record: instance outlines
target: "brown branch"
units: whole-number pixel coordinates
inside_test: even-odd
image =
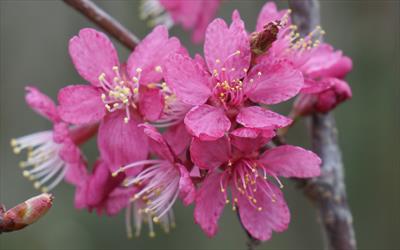
[[[320,156],[323,162],[321,169],[321,176],[301,182],[306,195],[315,205],[318,209],[321,217],[321,221],[328,240],[326,248],[330,249],[345,250],[351,250],[356,249],[356,241],[353,226],[351,212],[347,202],[347,197],[344,180],[344,172],[341,154],[337,139],[337,130],[334,117],[332,113],[326,114],[314,114],[312,117],[312,127],[311,125],[313,150]],[[317,0],[289,0],[289,5],[293,11],[292,15],[294,23],[298,26],[300,31],[303,35],[309,33],[313,28],[319,24],[319,5]]]
[[[96,4],[89,0],[62,0],[66,3],[74,8],[100,27],[111,35],[119,41],[125,46],[130,49],[134,49],[138,43],[139,39],[127,29],[116,20],[96,5]]]

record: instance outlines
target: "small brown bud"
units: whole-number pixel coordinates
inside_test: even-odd
[[[275,22],[270,22],[264,26],[262,31],[258,32],[255,32],[250,35],[250,41],[252,52],[256,55],[260,55],[264,53],[271,47],[273,42],[277,40],[277,36],[279,31],[280,26],[280,22],[278,21],[273,21]]]

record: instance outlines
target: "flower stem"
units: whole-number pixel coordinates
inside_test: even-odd
[[[125,46],[130,49],[134,49],[137,44],[138,44],[139,40],[137,37],[121,24],[107,13],[97,6],[96,4],[89,0],[62,0],[67,4],[71,6],[81,13],[89,19],[111,35],[119,41]]]
[[[319,155],[322,160],[321,173],[320,177],[309,179],[304,181],[300,181],[306,195],[315,205],[318,209],[321,217],[321,221],[328,240],[326,247],[327,249],[348,250],[356,249],[356,240],[353,225],[352,214],[347,201],[347,195],[344,180],[344,169],[340,150],[337,139],[337,130],[333,113],[321,114],[316,113],[312,115],[311,130],[311,137],[314,151]],[[319,8],[319,4],[317,0],[289,0],[289,4],[292,11],[293,22],[299,27],[299,30],[303,35],[308,33],[319,24],[320,19]]]

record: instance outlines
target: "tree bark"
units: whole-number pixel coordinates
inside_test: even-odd
[[[337,138],[337,129],[333,113],[325,114],[313,114],[311,120],[311,132],[313,151],[319,155],[322,159],[321,174],[319,177],[310,179],[303,181],[299,181],[302,185],[306,196],[316,205],[321,217],[321,222],[323,226],[327,241],[326,248],[338,250],[351,250],[356,249],[356,241],[353,226],[353,221],[351,212],[347,202],[347,197],[344,179],[344,171],[343,164]],[[301,34],[305,35],[318,25],[320,21],[319,8],[318,0],[289,0],[289,4],[292,10],[293,23],[297,25]]]

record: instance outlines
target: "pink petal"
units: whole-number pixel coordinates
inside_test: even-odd
[[[151,89],[146,87],[141,87],[140,89],[139,102],[139,110],[142,115],[148,120],[151,121],[155,121],[160,118],[164,108],[164,99],[162,93],[159,89],[155,88]]]
[[[288,100],[297,94],[303,86],[304,80],[301,72],[295,69],[288,63],[277,61],[276,62],[260,64],[252,69],[246,78],[244,83],[246,95],[254,102],[266,104],[276,104]]]
[[[215,235],[218,229],[218,220],[222,212],[225,205],[225,194],[221,192],[220,187],[220,183],[221,173],[212,173],[205,179],[201,187],[198,189],[195,202],[194,217],[196,224],[199,224],[204,233],[211,237]]]
[[[60,157],[64,162],[71,163],[77,163],[81,161],[82,160],[82,156],[79,147],[74,144],[71,140],[66,140],[63,144],[63,145],[59,153]]]
[[[76,69],[83,78],[95,86],[101,86],[101,85],[98,79],[101,74],[105,72],[106,78],[109,82],[112,82],[115,74],[112,68],[115,66],[119,66],[119,61],[117,53],[112,43],[105,34],[102,33],[90,28],[80,29],[79,35],[72,38],[69,43],[69,52]]]
[[[229,140],[225,137],[224,137],[214,141],[202,141],[196,138],[193,138],[190,148],[190,152],[191,158],[194,164],[199,167],[205,169],[213,169],[220,166],[225,163],[227,163],[230,158]]]
[[[193,107],[186,115],[184,121],[189,133],[203,140],[215,140],[223,136],[230,129],[231,123],[229,119],[226,116],[223,109],[204,104],[204,105]]]
[[[220,4],[220,0],[207,0],[209,1],[202,2],[200,12],[193,32],[191,38],[193,43],[201,43],[204,39],[205,33],[208,25],[215,16],[217,11]],[[189,16],[191,15],[187,15],[185,16]]]
[[[178,124],[170,127],[166,130],[164,134],[163,134],[165,139],[172,149],[175,155],[179,155],[183,153],[188,146],[192,137],[191,136],[187,131],[184,123],[182,122]]]
[[[163,137],[155,128],[150,125],[146,124],[142,124],[138,126],[142,128],[143,128],[144,133],[148,136],[149,140],[149,144],[153,151],[160,157],[171,162],[174,162],[174,155],[166,141],[165,141]]]
[[[311,78],[307,77],[305,80],[303,88],[301,89],[301,93],[304,94],[314,94],[322,92],[331,88],[333,84],[331,81],[327,81],[315,80]]]
[[[259,14],[256,27],[256,31],[261,31],[265,25],[271,22],[279,20],[284,16],[287,11],[288,10],[284,10],[278,11],[277,7],[275,3],[271,1],[272,2],[267,2],[263,7]]]
[[[172,54],[169,58],[165,70],[165,79],[167,83],[172,89],[179,99],[183,102],[187,104],[194,105],[199,105],[205,103],[211,94],[211,91],[209,87],[207,87],[208,79],[204,72],[200,68],[191,58],[177,54]]]
[[[69,163],[67,166],[67,171],[65,177],[64,176],[65,181],[76,186],[80,185],[84,179],[85,180],[87,177],[87,172],[86,163],[83,161],[79,161],[74,163]]]
[[[108,216],[112,216],[117,214],[129,205],[130,200],[135,193],[136,192],[136,188],[117,188],[112,191],[103,204],[103,205],[100,209],[96,209],[98,213],[102,213],[103,208]]]
[[[275,136],[275,132],[272,130],[267,130],[268,136],[263,136],[263,131],[260,129],[244,128],[241,128],[234,130],[230,135],[232,145],[234,145],[236,149],[237,149],[243,153],[251,153],[258,150],[259,148],[268,142],[271,138]]]
[[[87,207],[87,186],[85,181],[83,179],[81,183],[81,184],[76,186],[76,188],[74,196],[74,205],[76,209],[82,209]]]
[[[266,193],[270,194],[269,188],[265,186],[267,182],[261,180],[257,182],[257,190],[254,194],[254,197],[257,201],[256,205],[252,204],[249,200],[247,196],[241,194],[235,190],[235,195],[238,199],[239,212],[241,221],[246,230],[255,238],[259,240],[265,241],[270,239],[272,235],[272,231],[281,232],[286,230],[290,221],[290,213],[286,203],[280,190],[280,189],[271,183],[268,184],[275,195],[274,202]],[[257,207],[262,207],[260,212]]]
[[[127,63],[127,71],[130,78],[135,76],[139,79],[139,83],[146,85],[150,83],[159,82],[163,77],[162,72],[164,69],[165,61],[170,53],[177,53],[181,49],[181,45],[178,39],[168,37],[168,29],[164,26],[158,26],[153,29],[153,31],[144,38],[138,45],[129,57]],[[139,68],[143,69],[139,76],[136,70]],[[155,69],[160,66],[161,70]]]
[[[160,4],[166,9],[168,13],[173,19],[174,23],[178,23],[182,25],[186,29],[194,28],[201,12],[202,12],[202,6],[207,4],[200,1],[183,1],[177,0],[179,1],[163,0],[159,0]]]
[[[342,56],[342,51],[334,51],[334,48],[330,44],[324,43],[313,49],[305,53],[304,54],[303,58],[305,57],[306,62],[300,66],[300,68],[304,74],[316,77],[321,76],[325,76],[325,73],[328,71],[341,60]]]
[[[320,175],[320,170],[321,160],[316,154],[312,152],[296,146],[284,145],[286,146],[280,146],[272,149],[266,150],[259,160],[266,168],[269,171],[279,176],[287,177],[308,178],[318,176]]]
[[[103,201],[107,200],[108,196],[113,190],[119,186],[125,177],[124,173],[121,173],[115,177],[113,177],[106,162],[102,160],[98,160],[95,164],[93,172],[88,181],[87,188],[87,203],[89,207],[95,207],[100,205]]]
[[[131,118],[128,123],[124,123],[125,112],[120,111],[116,111],[106,115],[100,125],[98,135],[98,145],[100,153],[104,161],[108,163],[111,171],[115,171],[123,165],[137,161],[146,159],[148,154],[148,141],[146,136],[143,132],[143,128],[138,128],[138,124],[141,123],[140,119],[135,113],[131,112]],[[141,169],[134,169],[138,171]]]
[[[180,191],[179,196],[182,200],[185,206],[189,205],[190,204],[194,201],[195,197],[196,194],[194,185],[185,166],[184,166],[180,164],[175,165],[178,166],[180,173],[181,176],[179,182],[179,189]]]
[[[25,99],[27,103],[31,108],[42,116],[54,122],[56,122],[60,120],[55,103],[46,95],[41,92],[36,88],[34,87],[28,86],[24,88],[26,92]]]
[[[341,59],[328,70],[326,72],[322,72],[322,74],[326,76],[340,78],[344,78],[352,69],[352,60],[348,57],[346,56],[342,56]]]
[[[218,79],[222,81],[226,80],[231,81],[235,79],[240,79],[244,77],[250,64],[250,45],[248,36],[245,30],[244,24],[238,12],[234,10],[232,17],[232,25],[228,28],[224,20],[220,19],[215,19],[208,27],[206,31],[206,35],[204,47],[204,52],[209,71],[213,74],[215,69],[218,73]],[[224,70],[221,68],[225,68],[225,73]]]
[[[327,112],[333,109],[339,104],[351,98],[352,96],[352,92],[350,87],[346,82],[339,79],[333,78],[327,78],[329,79],[324,79],[324,81],[328,81],[332,83],[332,87],[329,89],[320,93],[317,95],[317,99],[315,105],[315,111],[323,113]]]
[[[93,123],[98,121],[104,117],[105,113],[105,108],[104,104],[101,99],[101,92],[97,89],[91,86],[83,85],[72,85],[61,89],[58,94],[58,98],[59,106],[58,110],[61,117],[64,121],[74,124],[84,124]]]
[[[282,116],[272,111],[262,108],[258,106],[249,106],[251,107],[242,108],[236,118],[237,122],[244,126],[248,128],[276,129],[277,128],[285,127],[291,124],[292,120],[284,116]]]

